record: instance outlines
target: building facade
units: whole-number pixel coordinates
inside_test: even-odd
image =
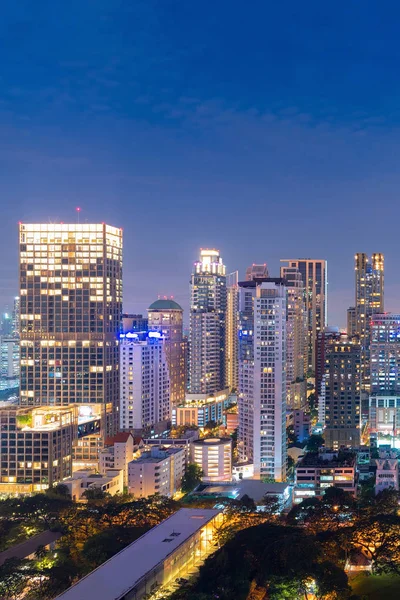
[[[185,472],[186,466],[186,447],[171,446],[167,448],[157,446],[152,448],[148,451],[143,452],[140,457],[130,462],[128,466],[128,492],[138,498],[151,496],[155,494],[159,494],[163,496],[171,497],[180,489],[182,478]]]
[[[296,465],[295,475],[294,502],[297,504],[308,498],[316,497],[321,498],[325,492],[326,488],[332,487],[338,487],[355,496],[356,490],[356,463],[355,456],[350,454],[342,459],[337,454],[331,453],[324,453],[320,455],[316,455],[313,453],[309,453]]]
[[[347,310],[347,335],[351,338],[357,335],[357,324],[356,307],[349,307]]]
[[[254,478],[271,478],[277,481],[284,481],[286,477],[287,450],[286,445],[286,327],[287,295],[285,281],[281,279],[269,279],[261,282],[251,281],[239,283],[239,389],[238,404],[239,418],[238,445],[240,462],[249,461],[254,464]]]
[[[209,421],[214,421],[217,423],[222,423],[225,409],[231,403],[231,399],[228,388],[212,395],[202,394],[187,394],[185,402],[176,407],[172,407],[172,424],[176,426],[197,426],[203,429]]]
[[[118,425],[117,416],[119,395],[118,348],[117,334],[120,322],[122,302],[122,230],[105,224],[23,224],[19,225],[20,287],[20,321],[21,377],[20,398],[21,406],[62,406],[77,405],[83,409],[84,420],[91,412],[101,419],[101,430],[89,439],[85,439],[85,451],[95,460],[106,436],[114,433]],[[78,461],[83,458],[83,441],[78,439],[73,454]]]
[[[191,277],[191,297],[189,343],[190,379],[190,393],[213,393],[225,387],[226,365],[226,315],[227,307],[226,268],[220,256],[219,250],[211,249],[201,249],[199,259],[194,265],[194,270]]]
[[[226,329],[226,386],[231,390],[237,390],[238,386],[238,273],[237,271],[228,275],[227,280],[227,306]]]
[[[148,310],[148,324],[150,330],[160,332],[164,338],[165,350],[169,371],[171,406],[175,406],[185,400],[186,385],[185,376],[185,344],[183,336],[183,310],[180,305],[171,299],[160,299],[151,304]]]
[[[370,327],[371,319],[374,314],[384,312],[384,255],[380,253],[372,254],[371,261],[365,253],[356,253],[355,258],[355,324],[356,330],[355,332],[359,339],[362,351],[362,391],[370,392],[370,346],[371,332]]]
[[[18,337],[12,336],[0,336],[0,391],[13,390],[17,390],[19,386],[20,364],[20,349]]]
[[[203,475],[202,480],[206,482],[229,481],[232,479],[232,442],[231,438],[207,438],[205,439],[197,440],[192,443],[191,448],[192,452],[191,457],[192,462],[202,469]]]
[[[159,332],[137,333],[129,332],[120,336],[120,429],[124,431],[141,430],[146,430],[161,422],[169,420],[171,415],[169,374],[165,348],[165,339]]]
[[[325,352],[325,428],[324,432],[325,446],[337,450],[343,446],[356,448],[360,447],[361,403],[361,384],[360,380],[361,362],[361,351],[359,343],[343,342],[327,344]]]
[[[327,261],[319,259],[284,259],[280,262],[288,263],[287,267],[297,268],[300,272],[305,290],[305,299],[306,321],[308,334],[307,355],[307,360],[306,364],[309,371],[315,372],[316,366],[316,342],[318,334],[321,331],[327,326]]]
[[[287,384],[287,409],[300,409],[304,407],[306,403],[306,364],[307,332],[304,293],[304,287],[300,272],[297,268],[289,267],[281,267],[281,277],[285,279],[287,290],[287,329],[286,342],[287,362],[286,366]]]
[[[262,264],[254,264],[254,262],[251,266],[247,267],[246,271],[245,280],[250,281],[257,279],[264,279],[269,277],[268,268],[266,263]]]

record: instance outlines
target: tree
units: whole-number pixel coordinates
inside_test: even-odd
[[[95,487],[89,487],[83,492],[82,496],[88,500],[88,501],[92,501],[103,500],[110,496],[109,492],[104,492],[101,488]]]
[[[20,596],[25,588],[28,581],[32,573],[28,570],[29,561],[16,558],[7,559],[0,568],[0,597],[3,600],[17,600]]]
[[[184,475],[182,479],[181,488],[183,493],[188,493],[194,489],[201,481],[204,474],[203,470],[198,465],[194,463],[188,464]]]
[[[307,451],[310,452],[318,452],[320,448],[324,445],[324,439],[322,435],[318,435],[315,434],[311,435],[307,442],[306,447]]]
[[[83,546],[82,554],[89,564],[91,570],[95,568],[113,556],[148,531],[149,527],[130,527],[120,526],[107,529],[89,538]]]

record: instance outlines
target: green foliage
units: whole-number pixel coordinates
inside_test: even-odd
[[[19,428],[30,427],[32,426],[32,413],[28,413],[28,414],[21,415],[17,415],[16,419],[17,421],[17,425]]]
[[[324,440],[323,436],[314,434],[312,435],[311,435],[307,442],[306,447],[307,451],[312,452],[318,452],[320,448],[324,445]]]
[[[148,531],[149,527],[130,527],[118,526],[109,528],[89,538],[85,543],[83,547],[82,554],[84,558],[90,565],[90,570],[95,568],[107,560]]]
[[[202,470],[198,465],[194,463],[187,464],[187,467],[184,476],[183,475],[181,486],[182,492],[187,493],[191,492],[201,481],[204,474]]]
[[[82,497],[86,498],[89,501],[94,501],[103,500],[110,496],[110,494],[97,487],[91,487],[86,489],[84,493],[83,492]]]

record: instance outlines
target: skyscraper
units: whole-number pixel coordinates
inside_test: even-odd
[[[327,261],[320,259],[282,259],[281,262],[287,262],[289,267],[296,268],[299,270],[305,289],[305,299],[308,336],[307,369],[315,373],[316,365],[316,343],[318,332],[322,331],[327,324]]]
[[[370,346],[371,374],[371,378],[370,382],[372,395],[400,395],[400,314],[374,314],[371,319],[371,341]]]
[[[240,460],[254,463],[254,478],[272,478],[277,481],[285,481],[287,452],[286,443],[286,303],[287,293],[284,280],[280,279],[268,279],[261,282],[247,281],[239,283],[239,395],[238,399],[239,417],[238,443]]]
[[[143,332],[148,330],[148,319],[144,317],[140,314],[129,314],[123,313],[121,319],[121,333],[131,332],[135,331],[136,332]]]
[[[226,367],[225,360],[227,295],[226,286],[226,268],[217,249],[201,249],[199,261],[194,264],[194,270],[191,277],[191,297],[189,343],[190,377],[190,393],[207,394],[219,391],[225,387],[225,373]]]
[[[253,264],[246,269],[246,278],[245,276],[246,281],[250,281],[256,279],[261,279],[268,278],[269,276],[267,265],[266,263],[262,264]]]
[[[357,324],[356,311],[356,307],[349,307],[347,310],[347,334],[350,338],[354,337],[357,333]]]
[[[158,332],[139,333],[130,332],[120,335],[120,429],[127,431],[148,429],[170,418],[170,393],[168,367],[165,349],[165,340],[162,334]]]
[[[150,305],[148,309],[148,325],[150,330],[159,332],[163,335],[164,339],[165,350],[169,373],[171,404],[175,406],[185,400],[186,385],[185,382],[185,343],[183,337],[183,310],[181,306],[172,299],[159,299]]]
[[[94,460],[105,436],[113,434],[117,426],[117,411],[119,400],[118,345],[117,334],[120,324],[122,301],[122,230],[105,224],[20,224],[20,308],[21,382],[20,401],[22,406],[59,406],[78,405],[79,421],[87,432],[96,429],[94,422],[101,423],[101,432],[83,437],[80,426],[74,457],[83,464]]]
[[[227,281],[227,307],[226,330],[226,385],[229,389],[233,389],[237,390],[238,386],[238,271],[228,274]]]
[[[281,277],[285,280],[287,291],[287,363],[286,367],[287,383],[287,407],[293,409],[299,409],[303,408],[306,402],[306,383],[305,379],[306,371],[307,332],[304,295],[304,287],[300,272],[297,268],[285,267],[281,267]]]
[[[13,318],[12,331],[12,335],[15,337],[19,337],[20,329],[20,299],[18,296],[14,298],[14,306],[12,320]]]
[[[359,253],[355,255],[355,284],[356,334],[360,340],[361,348],[361,375],[362,391],[370,392],[370,327],[371,317],[375,314],[384,312],[384,255],[379,253],[372,254],[372,260],[370,261],[365,253]]]
[[[338,450],[341,446],[350,447],[359,447],[360,441],[360,344],[353,342],[333,342],[326,345],[325,354],[325,424],[324,437],[326,447]]]

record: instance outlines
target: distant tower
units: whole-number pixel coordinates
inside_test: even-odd
[[[371,317],[375,314],[384,312],[384,254],[376,253],[372,255],[372,260],[370,261],[365,253],[357,253],[355,256],[355,298],[356,320],[356,333],[359,339],[361,346],[361,370],[362,390],[369,394],[370,388],[370,327]]]
[[[349,307],[347,310],[347,333],[349,337],[350,338],[354,337],[357,333],[357,324],[356,311],[356,307]]]
[[[226,331],[226,385],[231,389],[237,390],[238,386],[238,271],[228,274],[227,281],[227,308]]]
[[[267,265],[266,263],[262,264],[254,264],[250,266],[246,269],[246,278],[245,276],[246,281],[250,281],[255,279],[259,279],[268,278],[269,276]]]
[[[190,368],[190,392],[197,394],[211,394],[225,388],[225,358],[227,294],[226,287],[226,268],[217,249],[201,249],[199,259],[194,265],[194,270],[191,277],[191,298],[189,344]]]
[[[170,383],[171,404],[174,406],[184,401],[186,389],[185,380],[185,343],[183,337],[183,310],[180,305],[171,299],[159,299],[150,305],[148,309],[148,322],[149,330],[157,331],[163,334],[165,341],[165,351],[169,371]]]
[[[288,266],[296,268],[300,271],[305,290],[306,315],[308,334],[308,351],[307,366],[308,370],[315,372],[316,368],[316,342],[318,333],[326,327],[327,323],[327,261],[320,259],[282,259],[281,262],[287,262]]]

